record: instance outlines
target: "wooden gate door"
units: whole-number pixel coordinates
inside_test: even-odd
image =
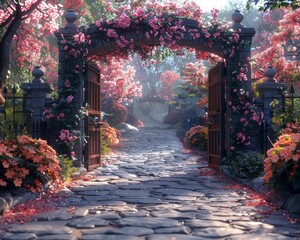
[[[101,165],[101,135],[100,131],[101,111],[101,83],[100,70],[93,65],[87,64],[85,79],[85,100],[89,107],[89,116],[85,118],[85,135],[87,135],[87,143],[85,147],[84,153],[85,161],[85,166],[88,171],[93,169]]]
[[[214,67],[209,70],[208,79],[208,115],[208,160],[209,166],[213,168],[218,170],[221,162],[221,158],[225,156],[225,89],[224,91],[225,82],[224,78],[225,72],[225,67],[223,61]]]

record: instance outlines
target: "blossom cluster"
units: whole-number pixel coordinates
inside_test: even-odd
[[[121,135],[119,131],[117,129],[110,126],[109,125],[109,124],[105,122],[101,122],[101,127],[102,135],[100,135],[104,138],[100,140],[102,141],[106,141],[108,145],[109,146],[113,146],[119,144],[120,140],[119,139]]]
[[[267,151],[267,157],[264,162],[265,175],[264,176],[264,181],[268,184],[280,190],[284,189],[287,190],[296,191],[300,189],[299,185],[300,167],[300,133],[284,134],[278,137],[278,142],[274,143],[273,148]]]
[[[200,125],[193,127],[189,130],[186,132],[183,143],[186,147],[193,148],[197,147],[198,148],[201,150],[207,150],[208,144],[208,128]]]
[[[169,3],[168,5],[163,5],[157,2],[152,3],[147,3],[144,7],[138,6],[123,6],[115,10],[111,4],[107,4],[106,12],[110,12],[107,19],[102,18],[95,22],[96,27],[107,36],[110,41],[115,41],[119,49],[118,48],[117,55],[124,55],[124,51],[132,52],[138,50],[143,53],[150,51],[154,48],[147,46],[135,46],[134,38],[126,39],[124,32],[124,28],[132,31],[146,40],[153,40],[158,41],[160,45],[174,50],[178,48],[178,42],[186,36],[195,40],[202,39],[209,48],[213,47],[216,42],[222,46],[224,56],[234,56],[236,46],[240,44],[240,38],[238,32],[231,32],[231,23],[221,23],[218,19],[219,10],[213,9],[211,13],[212,18],[211,22],[205,21],[204,14],[200,7],[193,2],[184,2],[180,4]],[[185,19],[190,19],[194,22],[193,27],[185,28]],[[114,48],[114,55],[117,53]]]
[[[4,141],[0,142],[0,187],[24,187],[29,189],[33,192],[38,191],[42,191],[44,183],[50,182],[54,186],[60,186],[62,183],[60,176],[60,170],[59,161],[53,148],[48,145],[46,141],[39,139],[34,139],[26,135],[22,135],[13,140]]]

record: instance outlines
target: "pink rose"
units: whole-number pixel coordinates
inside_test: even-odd
[[[130,26],[131,20],[127,15],[127,14],[124,13],[116,20],[118,27],[123,28],[128,28]]]

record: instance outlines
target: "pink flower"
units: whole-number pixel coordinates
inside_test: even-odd
[[[209,32],[208,34],[207,32],[205,35],[206,38],[209,38],[210,36]]]
[[[241,118],[240,121],[241,123],[246,122],[246,119],[245,118]]]
[[[69,80],[66,80],[64,83],[65,87],[69,88],[71,85]]]
[[[73,101],[74,97],[75,96],[69,95],[66,100],[67,100],[68,103],[71,103]]]
[[[107,36],[111,38],[118,38],[118,35],[116,31],[112,29],[108,29],[107,32]]]
[[[116,20],[118,27],[123,28],[128,28],[130,26],[131,20],[127,15],[128,14],[124,13]]]
[[[230,148],[231,152],[232,151],[235,149],[232,145]]]
[[[63,118],[65,115],[64,113],[60,113],[59,116],[59,117]]]
[[[145,13],[141,7],[138,7],[135,13],[134,14],[135,17],[142,17],[146,14]]]

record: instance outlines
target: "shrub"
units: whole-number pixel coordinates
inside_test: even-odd
[[[208,147],[208,128],[200,125],[193,127],[189,130],[186,133],[183,142],[186,147],[191,148],[197,148],[200,150],[206,151]]]
[[[60,175],[64,182],[67,182],[71,180],[74,173],[76,172],[77,168],[75,167],[73,167],[73,161],[75,161],[71,158],[65,157],[61,155],[58,156],[59,162],[59,164],[61,168]]]
[[[261,154],[255,151],[247,151],[243,152],[239,151],[233,152],[235,153],[230,154],[225,158],[223,163],[229,167],[229,170],[233,177],[247,179],[253,179],[262,175],[264,167],[264,155]]]
[[[56,155],[56,151],[48,145],[46,141],[39,139],[34,139],[25,135],[23,135],[14,140],[9,140],[0,142],[0,164],[2,165],[0,168],[0,186],[8,189],[15,187],[25,187],[29,189],[33,192],[38,191],[42,191],[45,184],[50,183],[54,186],[60,186],[62,183],[60,176],[61,169],[59,165],[59,161]]]
[[[165,117],[163,121],[163,123],[167,124],[171,124],[172,125],[177,123],[181,121],[182,119],[183,121],[184,113],[181,109],[177,108],[173,109],[165,116]]]
[[[101,141],[105,141],[109,147],[112,146],[117,145],[119,142],[119,138],[121,135],[119,131],[117,129],[110,126],[109,125],[108,123],[104,122],[102,122],[101,125],[101,132],[102,136]]]
[[[126,107],[125,108],[122,104],[115,102],[108,102],[104,104],[103,105],[103,109],[102,109],[106,114],[107,120],[110,126],[115,126],[120,123],[126,121],[128,115],[128,111]]]
[[[300,132],[280,135],[278,140],[271,149],[267,151],[267,157],[265,161],[264,167],[265,171],[264,179],[265,183],[278,190],[281,191],[283,190],[293,192],[300,192]]]

